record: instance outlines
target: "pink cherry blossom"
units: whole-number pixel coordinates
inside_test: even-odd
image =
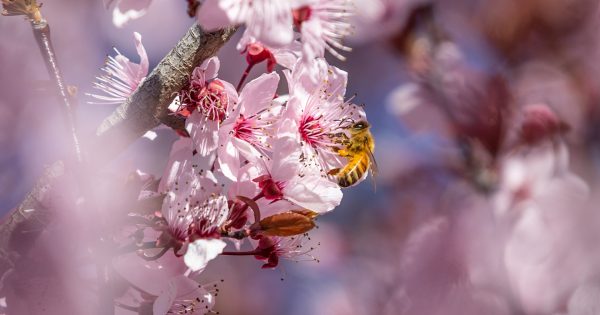
[[[148,74],[149,66],[148,56],[144,47],[141,41],[142,37],[139,33],[134,32],[135,43],[137,52],[140,57],[140,63],[138,64],[132,62],[115,48],[116,57],[109,56],[106,64],[101,70],[106,74],[97,77],[97,82],[94,83],[94,87],[107,95],[90,94],[86,94],[100,101],[89,103],[102,104],[122,104],[131,95]]]
[[[501,184],[494,200],[496,215],[501,216],[507,216],[518,215],[519,209],[529,207],[533,201],[547,193],[554,185],[563,184],[571,186],[575,189],[584,192],[588,189],[586,184],[578,177],[568,170],[568,153],[564,144],[555,145],[550,142],[524,152],[518,151],[506,157],[502,162]]]
[[[272,159],[263,163],[261,175],[253,180],[257,183],[265,198],[274,202],[281,200],[286,200],[298,206],[317,212],[326,212],[335,208],[341,201],[342,193],[338,185],[323,177],[319,168],[313,166],[301,164],[302,158],[299,135],[297,131],[297,125],[289,119],[283,119],[280,124],[278,132],[279,138],[274,141]],[[261,167],[260,163],[256,162],[257,167]]]
[[[352,1],[346,0],[298,0],[295,4],[295,8],[293,13],[294,23],[300,29],[303,48],[303,58],[308,64],[318,57],[324,57],[325,49],[341,61],[346,58],[336,51],[336,49],[350,52],[350,48],[342,44],[342,40],[345,36],[349,35],[352,27],[348,20],[353,11],[353,6]]]
[[[245,24],[249,35],[255,38],[266,45],[276,47],[285,45],[291,43],[293,39],[293,29],[292,4],[290,1],[272,0],[256,0],[252,1],[242,0],[205,0],[198,10],[197,15],[199,25],[203,28],[210,31],[232,25]]]
[[[209,261],[217,257],[219,253],[223,251],[225,244],[219,237],[219,226],[226,220],[228,212],[228,206],[227,199],[221,195],[211,195],[202,203],[198,203],[198,200],[194,200],[193,195],[187,195],[182,191],[179,197],[171,191],[165,199],[163,207],[163,214],[167,223],[167,242],[170,242],[178,256],[184,256],[184,263],[193,271],[198,271],[203,269]]]
[[[544,146],[529,148],[524,152],[510,156],[504,161],[501,186],[495,198],[495,211],[500,221],[510,226],[504,249],[503,258],[510,286],[527,313],[552,313],[560,308],[567,296],[588,273],[596,267],[597,255],[588,255],[590,245],[581,231],[587,229],[591,221],[584,219],[585,203],[588,196],[588,187],[583,181],[568,170],[568,156],[564,144],[554,145],[549,143]],[[546,293],[542,295],[537,294],[542,286]]]
[[[341,133],[346,134],[348,125],[365,118],[364,110],[360,107],[344,100],[344,95],[346,91],[347,73],[333,66],[328,66],[323,59],[316,59],[320,69],[317,83],[313,83],[311,71],[301,63],[298,63],[291,73],[286,72],[290,89],[290,96],[284,116],[292,120],[297,129],[298,137],[301,142],[303,164],[309,164],[320,169],[323,174],[334,168],[342,167],[346,162],[345,158],[340,157],[332,148],[339,146],[336,139]]]
[[[186,124],[186,129],[193,140],[200,155],[205,156],[209,154],[217,148],[217,144],[219,125],[228,116],[228,111],[232,111],[237,101],[237,93],[234,87],[229,83],[222,80],[216,79],[220,65],[220,61],[217,57],[213,57],[206,60],[198,67],[193,72],[188,86],[181,91],[179,97],[175,102],[179,102],[176,112],[181,115],[187,117]]]
[[[164,234],[159,240],[159,244],[173,247],[177,256],[184,256],[184,261],[189,268],[194,271],[200,270],[223,250],[225,243],[219,239],[219,227],[227,218],[229,209],[226,197],[219,194],[221,188],[212,172],[207,169],[210,159],[201,157],[195,158],[192,152],[190,139],[184,138],[174,144],[173,149],[167,170],[159,187],[166,190],[166,194],[162,208],[162,215],[167,225],[164,229]]]
[[[228,192],[228,196],[232,201],[238,196],[259,196],[264,195],[263,189],[257,185],[256,178],[261,178],[266,172],[266,166],[258,165],[264,163],[262,160],[253,160],[240,168],[236,180],[229,187]],[[281,199],[274,203],[272,199],[262,198],[259,199],[255,198],[262,217],[266,217],[281,212],[299,208],[297,205],[287,200]],[[251,217],[248,213],[244,213],[247,217]]]
[[[251,155],[257,156],[261,155],[266,156],[271,150],[271,144],[275,132],[274,125],[277,121],[282,107],[280,103],[273,101],[279,81],[279,75],[274,73],[264,74],[247,84],[240,93],[239,102],[235,110],[221,125],[218,135],[219,143],[218,152],[219,164],[224,175],[233,180],[237,180],[237,173],[240,167],[240,158],[252,159]]]

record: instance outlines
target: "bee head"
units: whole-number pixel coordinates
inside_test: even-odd
[[[352,130],[357,131],[361,131],[366,129],[370,127],[369,123],[365,121],[360,121],[355,123],[351,126]]]

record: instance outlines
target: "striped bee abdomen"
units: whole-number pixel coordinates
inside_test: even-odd
[[[338,184],[342,187],[347,187],[351,186],[355,184],[362,178],[369,168],[370,164],[370,160],[369,156],[366,152],[363,154],[356,154],[348,163],[338,174]]]

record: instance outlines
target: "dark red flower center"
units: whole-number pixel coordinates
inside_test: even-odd
[[[258,183],[259,187],[262,191],[262,193],[265,199],[274,201],[281,200],[283,196],[282,190],[284,186],[282,182],[277,182],[272,179],[270,175],[264,175],[252,180]]]
[[[250,121],[246,119],[243,115],[240,115],[236,121],[236,122],[233,128],[234,136],[235,137],[250,143],[252,143],[253,137],[252,138],[253,130]]]
[[[196,109],[202,112],[207,119],[222,122],[225,118],[229,100],[223,83],[219,80],[214,80],[201,86],[199,85],[193,84],[188,88],[181,91],[181,99],[182,107],[178,113],[186,117],[187,117]]]
[[[314,147],[320,142],[324,134],[323,129],[320,123],[320,117],[306,116],[301,119],[298,129],[301,136],[302,140]]]

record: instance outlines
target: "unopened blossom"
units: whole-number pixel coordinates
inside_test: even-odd
[[[274,268],[278,266],[280,259],[285,259],[294,261],[307,260],[318,261],[315,257],[309,254],[315,249],[307,244],[308,238],[306,234],[288,237],[274,237],[262,236],[259,241],[255,249],[255,258],[264,261],[262,268]]]
[[[319,213],[330,211],[340,203],[342,198],[342,192],[337,184],[322,176],[320,169],[314,166],[300,164],[303,156],[296,124],[289,119],[285,119],[280,122],[281,126],[278,130],[279,138],[274,141],[272,158],[261,163],[255,162],[262,175],[253,179],[259,187],[264,198],[274,203],[284,199],[303,208],[312,210]]]
[[[323,70],[319,72],[317,83],[313,83],[311,71],[301,63],[297,64],[291,73],[286,72],[290,89],[290,96],[284,116],[292,121],[295,126],[301,145],[301,154],[302,164],[317,168],[323,173],[335,168],[343,167],[347,161],[335,152],[334,148],[344,146],[339,142],[345,137],[349,137],[348,130],[353,123],[365,118],[364,109],[344,99],[347,82],[347,73],[335,67],[327,65],[324,59],[315,60]]]
[[[224,175],[233,180],[237,179],[238,171],[242,162],[241,159],[252,159],[252,154],[258,159],[261,155],[266,157],[268,152],[271,152],[273,139],[276,131],[274,125],[278,120],[282,108],[281,103],[275,102],[274,98],[280,78],[275,72],[262,75],[247,84],[240,93],[238,105],[235,110],[222,124],[219,130],[218,137],[219,144],[218,149],[219,164]]]
[[[340,60],[345,60],[345,57],[340,54],[337,50],[350,51],[350,48],[342,44],[342,39],[351,33],[352,27],[348,20],[353,13],[353,5],[351,0],[298,0],[295,4],[295,8],[293,12],[294,24],[300,29],[303,48],[303,60],[310,64],[315,58],[324,56],[326,50]]]
[[[142,42],[142,36],[138,33],[134,31],[134,36],[136,49],[140,58],[140,64],[131,62],[128,58],[123,55],[115,48],[114,49],[117,54],[115,57],[109,56],[105,66],[101,70],[106,74],[97,77],[97,82],[94,83],[94,88],[100,90],[104,94],[86,94],[98,100],[90,103],[101,104],[121,104],[133,93],[148,74],[149,66],[149,62],[147,54]]]
[[[205,0],[198,10],[197,15],[199,25],[204,29],[209,31],[218,29],[233,25],[245,24],[248,34],[266,45],[276,47],[291,43],[293,39],[293,31],[292,2],[279,0],[255,0],[251,1],[243,0]]]
[[[193,72],[188,85],[179,94],[176,112],[186,118],[186,129],[196,145],[196,149],[200,155],[205,156],[217,148],[219,124],[228,116],[228,112],[232,111],[237,101],[237,93],[234,87],[229,83],[220,79],[216,79],[220,65],[220,61],[217,57],[213,57],[206,60],[198,67]]]
[[[152,0],[105,0],[105,5],[108,6],[114,3],[113,16],[113,24],[117,27],[121,28],[130,21],[141,17],[145,15],[150,4],[151,4]]]
[[[250,35],[248,31],[246,31],[238,43],[237,48],[241,53],[245,53],[247,62],[250,65],[254,65],[261,62],[266,61],[267,65],[267,71],[269,72],[273,71],[276,64],[278,64],[290,70],[295,65],[302,54],[301,51],[302,47],[299,41],[295,40],[290,43],[280,47],[271,47],[259,41]]]

